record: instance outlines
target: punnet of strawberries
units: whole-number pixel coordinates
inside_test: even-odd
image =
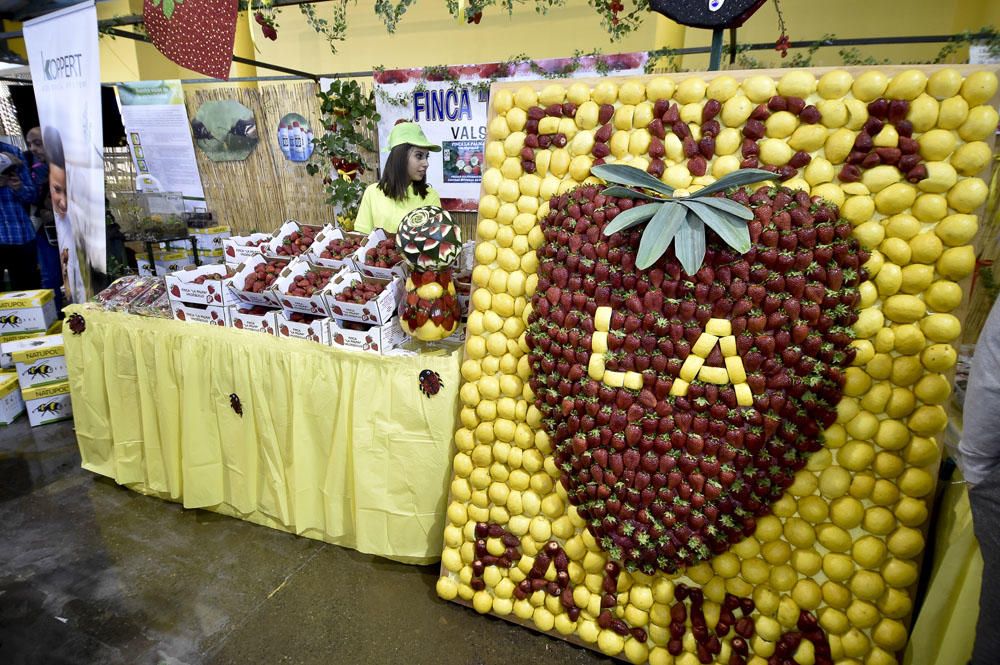
[[[200,275],[191,281],[191,283],[199,284],[203,284],[207,281],[220,281],[232,276],[233,272],[230,268],[227,268],[226,274],[216,274]]]
[[[390,268],[401,262],[403,257],[397,248],[394,236],[381,241],[374,247],[368,249],[365,254],[365,264],[373,267],[384,268]]]
[[[291,313],[287,316],[288,320],[293,322],[300,323],[310,324],[317,320],[325,317],[322,316],[312,315],[299,312],[296,311]]]
[[[324,259],[337,260],[343,260],[349,257],[361,247],[363,243],[363,237],[357,236],[349,236],[342,239],[334,239],[330,241],[325,249],[321,252],[320,257]]]
[[[272,285],[281,271],[288,265],[288,261],[277,261],[260,263],[255,266],[254,271],[247,276],[244,281],[243,290],[249,292],[260,293]]]
[[[763,171],[739,171],[691,195],[674,197],[674,191],[646,173],[615,179],[624,167],[598,166],[593,172],[606,180],[631,186],[583,186],[552,198],[550,213],[541,222],[546,242],[539,250],[539,278],[527,335],[533,377],[529,380],[551,438],[567,495],[609,556],[631,570],[671,572],[709,559],[755,531],[756,519],[768,513],[812,453],[822,448],[822,431],[835,421],[846,369],[855,356],[851,343],[867,253],[860,249],[836,205],[784,187],[745,187],[774,175]],[[753,399],[738,403],[735,381],[681,380],[682,369],[710,319],[727,321]],[[588,375],[597,333],[606,336],[602,375],[640,374],[640,385],[633,389]],[[702,362],[716,371],[724,363],[718,342]],[[611,308],[605,334],[595,328],[597,308]]]
[[[379,295],[385,291],[385,283],[379,283],[355,280],[351,284],[342,291],[336,294],[335,298],[337,301],[358,304],[366,303],[376,299]]]
[[[308,270],[300,276],[295,277],[289,286],[286,292],[290,295],[300,297],[311,297],[317,292],[321,290],[328,284],[334,273],[334,270],[324,269],[314,269]]]
[[[298,231],[293,231],[284,238],[281,245],[277,247],[276,254],[284,256],[297,256],[307,251],[314,242],[317,231],[315,227],[305,226],[301,226]]]

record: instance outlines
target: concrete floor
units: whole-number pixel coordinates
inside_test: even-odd
[[[30,429],[23,417],[12,426],[0,430],[0,664],[100,664],[155,665],[317,663],[474,665],[523,663],[588,664],[613,662],[594,653],[435,597],[436,566],[409,566],[232,519],[143,496],[82,470],[71,422]]]

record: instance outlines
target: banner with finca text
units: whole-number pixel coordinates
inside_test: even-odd
[[[644,52],[615,55],[552,59],[521,63],[512,66],[496,63],[450,66],[429,77],[424,69],[381,70],[374,72],[376,103],[380,118],[378,125],[379,145],[386,146],[393,126],[401,120],[418,122],[428,139],[443,148],[441,153],[431,154],[426,180],[438,191],[445,209],[475,212],[478,205],[487,131],[488,81],[496,75],[501,67],[508,66],[507,75],[495,80],[530,80],[552,75],[561,78],[590,77],[597,75],[642,75],[648,55]],[[388,153],[383,150],[380,154],[380,169],[384,166]]]
[[[107,282],[106,233],[100,67],[96,10],[91,0],[26,22],[23,29],[37,108],[50,169],[50,185],[67,297],[72,302],[84,302]]]

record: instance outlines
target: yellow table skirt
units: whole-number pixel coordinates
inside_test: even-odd
[[[76,431],[84,468],[140,492],[305,536],[410,563],[427,564],[440,556],[460,383],[461,350],[443,356],[389,357],[333,349],[313,343],[212,326],[127,315],[73,305],[66,313],[83,315],[87,328],[79,335],[64,331]],[[424,368],[438,372],[443,382],[439,394],[428,398],[419,391],[418,376]],[[242,405],[242,418],[231,406],[230,394],[236,394]]]

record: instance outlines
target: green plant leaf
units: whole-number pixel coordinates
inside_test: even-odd
[[[656,213],[643,231],[638,251],[636,265],[640,270],[644,270],[652,266],[666,251],[680,229],[685,223],[686,210],[682,206],[676,205],[664,205],[659,207]]]
[[[751,184],[777,178],[777,174],[772,173],[761,169],[742,169],[729,173],[713,183],[695,192],[695,195],[702,197],[734,187]]]
[[[706,225],[714,231],[725,242],[731,247],[742,254],[750,249],[751,243],[748,226],[745,221],[726,212],[712,208],[699,201],[687,199],[680,202],[692,212]]]
[[[591,174],[601,178],[608,182],[633,187],[640,187],[653,190],[663,195],[672,196],[674,189],[644,171],[628,165],[618,164],[602,164],[591,168]]]
[[[704,224],[693,211],[687,210],[685,222],[680,228],[674,240],[674,248],[677,258],[685,272],[691,277],[701,268],[706,252],[706,245]]]
[[[615,185],[605,188],[601,193],[607,196],[612,196],[620,198],[628,198],[655,201],[666,201],[667,199],[656,197],[641,191],[618,185]]]
[[[619,213],[605,228],[603,232],[607,237],[617,232],[633,227],[646,221],[655,215],[660,205],[652,204],[648,204],[634,207]]]
[[[693,195],[686,200],[694,200],[698,202],[718,209],[747,221],[752,220],[754,216],[753,211],[741,204],[729,199],[714,197],[700,197]]]

